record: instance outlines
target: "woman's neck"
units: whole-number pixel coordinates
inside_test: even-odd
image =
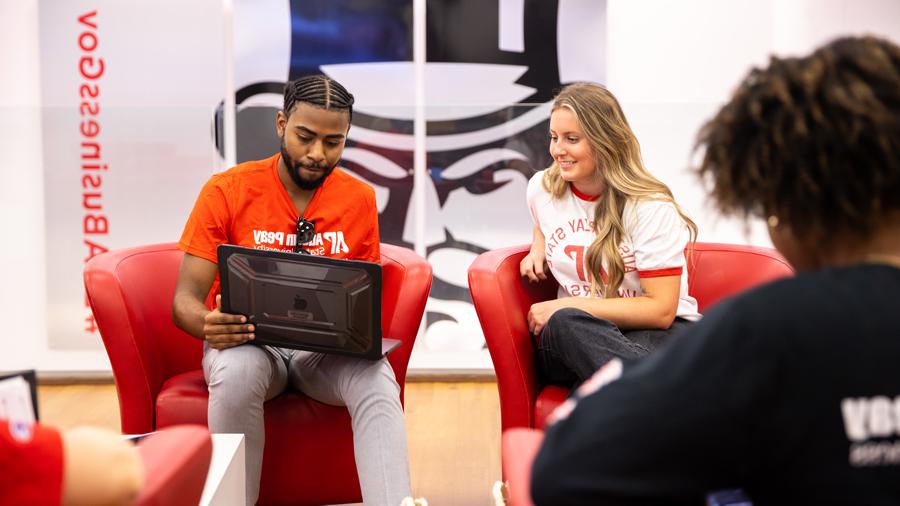
[[[602,178],[598,176],[598,177],[587,180],[583,180],[569,183],[582,194],[597,197],[603,194],[605,190],[605,184]]]

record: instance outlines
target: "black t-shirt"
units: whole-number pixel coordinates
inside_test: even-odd
[[[702,504],[707,490],[744,487],[756,506],[791,504],[900,505],[900,269],[884,265],[866,265],[818,271],[775,282],[719,304],[696,325],[671,339],[667,346],[642,361],[626,365],[621,378],[582,398],[568,417],[551,426],[533,468],[532,493],[537,505],[596,504]]]

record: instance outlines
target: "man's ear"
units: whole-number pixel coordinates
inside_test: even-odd
[[[283,111],[278,111],[276,114],[275,121],[276,131],[279,137],[283,137],[285,128],[287,121],[287,117]]]

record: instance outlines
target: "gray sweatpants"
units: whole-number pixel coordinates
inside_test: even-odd
[[[288,383],[310,397],[326,404],[347,407],[351,415],[356,463],[363,499],[366,505],[398,505],[404,497],[411,495],[405,422],[399,396],[400,389],[390,365],[385,358],[375,361],[342,356],[247,344],[223,350],[204,347],[203,368],[209,391],[208,422],[212,433],[243,433],[245,437],[247,482],[246,495],[248,505],[255,504],[258,497],[264,444],[263,403],[285,390]]]

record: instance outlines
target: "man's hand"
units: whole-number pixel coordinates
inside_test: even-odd
[[[534,248],[524,257],[520,263],[520,274],[528,279],[532,283],[547,279],[546,272],[547,267],[545,254],[542,249],[536,252]]]
[[[242,315],[231,314],[221,312],[221,295],[216,295],[216,308],[208,313],[204,318],[203,332],[205,340],[209,343],[210,347],[219,350],[225,349],[243,344],[250,340],[254,339],[254,325],[246,323],[246,317]]]
[[[533,304],[528,312],[527,319],[530,332],[535,335],[539,335],[549,319],[557,310],[564,307],[560,299],[556,299]]]

